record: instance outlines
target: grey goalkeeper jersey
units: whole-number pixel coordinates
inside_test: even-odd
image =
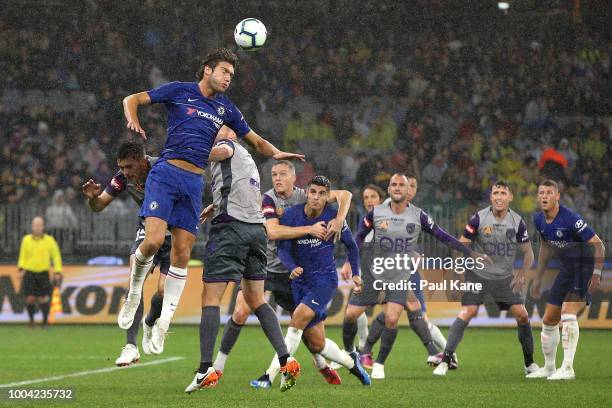
[[[300,188],[294,187],[291,196],[285,199],[277,195],[273,188],[264,193],[261,210],[262,209],[263,216],[267,219],[279,219],[284,213],[285,209],[292,206],[306,203],[306,194],[304,190]],[[284,266],[279,259],[276,241],[268,240],[267,249],[267,273],[285,274],[290,272]]]
[[[487,265],[482,269],[476,268],[472,271],[484,279],[497,280],[507,278],[513,274],[518,245],[530,241],[526,225],[519,214],[509,209],[503,219],[496,218],[489,206],[474,214],[466,226],[462,235],[473,242],[473,249],[478,252],[487,254],[493,260],[493,265]]]
[[[212,188],[214,211],[214,217],[229,217],[246,223],[263,224],[265,220],[261,208],[262,199],[260,189],[260,176],[255,163],[247,149],[238,143],[227,140],[223,140],[216,144],[224,143],[233,147],[234,153],[232,157],[219,162],[212,162],[210,169],[212,177]]]

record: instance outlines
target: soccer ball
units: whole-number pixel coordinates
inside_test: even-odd
[[[241,48],[247,51],[255,51],[261,48],[265,43],[267,36],[267,32],[266,28],[262,22],[254,18],[247,18],[238,23],[234,32],[234,38],[237,45]]]

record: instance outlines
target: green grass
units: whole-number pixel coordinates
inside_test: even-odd
[[[575,365],[577,380],[562,382],[523,379],[522,358],[515,330],[468,328],[459,349],[460,369],[442,378],[434,377],[425,363],[426,353],[410,329],[402,328],[386,366],[387,379],[364,388],[345,370],[340,371],[343,381],[341,386],[329,386],[315,370],[303,345],[296,355],[303,365],[303,373],[294,389],[282,394],[277,387],[267,390],[254,390],[249,387],[248,382],[262,373],[270,361],[272,350],[259,327],[246,327],[227,363],[224,375],[218,387],[187,395],[182,391],[191,380],[199,359],[198,329],[193,326],[175,326],[167,341],[165,355],[157,357],[143,356],[141,362],[182,355],[185,359],[164,364],[115,371],[29,385],[20,388],[74,388],[75,400],[65,406],[170,407],[214,406],[219,407],[251,406],[266,407],[274,406],[295,407],[307,406],[326,407],[405,407],[410,406],[437,407],[507,407],[612,406],[610,352],[612,331],[582,330]],[[46,330],[7,325],[0,327],[0,384],[22,381],[108,367],[112,367],[124,340],[124,332],[112,326],[58,326]],[[341,334],[339,328],[330,328],[327,335],[341,345]],[[537,363],[542,363],[538,330],[534,333]],[[47,401],[13,403],[17,407],[34,406],[48,406]],[[6,399],[0,398],[0,405],[6,405]],[[558,363],[563,350],[559,346]]]

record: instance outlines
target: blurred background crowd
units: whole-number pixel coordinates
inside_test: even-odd
[[[423,1],[366,1],[356,4],[347,0],[302,2],[244,1],[239,8],[228,8],[226,2],[211,0],[202,8],[185,1],[116,2],[105,0],[86,1],[6,2],[0,5],[0,90],[0,235],[21,234],[25,219],[35,213],[46,215],[48,227],[67,232],[72,248],[106,242],[132,238],[134,224],[115,223],[113,231],[95,232],[101,221],[133,217],[134,205],[128,200],[116,200],[106,213],[93,219],[85,208],[79,186],[90,177],[103,184],[116,172],[115,147],[127,137],[121,104],[122,97],[172,80],[193,81],[203,55],[214,45],[233,47],[233,28],[240,19],[250,16],[260,18],[269,28],[268,44],[258,53],[239,52],[240,61],[229,95],[241,109],[252,128],[279,147],[307,154],[308,162],[299,166],[298,183],[302,185],[316,173],[328,175],[336,187],[355,192],[355,220],[359,217],[361,188],[370,182],[385,188],[390,175],[398,170],[415,174],[420,182],[416,202],[454,231],[462,227],[471,213],[485,202],[490,184],[497,179],[509,181],[515,193],[513,208],[526,216],[537,209],[535,187],[543,177],[560,181],[564,203],[580,212],[596,227],[609,228],[612,212],[610,208],[610,148],[612,133],[610,62],[612,47],[609,29],[610,5],[606,2],[543,1],[514,1],[509,11],[502,14],[495,2]],[[165,140],[166,120],[163,106],[140,110],[141,122],[148,134],[147,151],[155,156]],[[270,188],[269,172],[272,164],[259,159],[263,189]]]

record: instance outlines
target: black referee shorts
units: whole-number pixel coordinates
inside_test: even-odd
[[[39,297],[50,296],[52,292],[52,288],[48,271],[36,272],[26,271],[23,278],[22,285],[22,293],[24,297],[31,296],[35,296]]]

